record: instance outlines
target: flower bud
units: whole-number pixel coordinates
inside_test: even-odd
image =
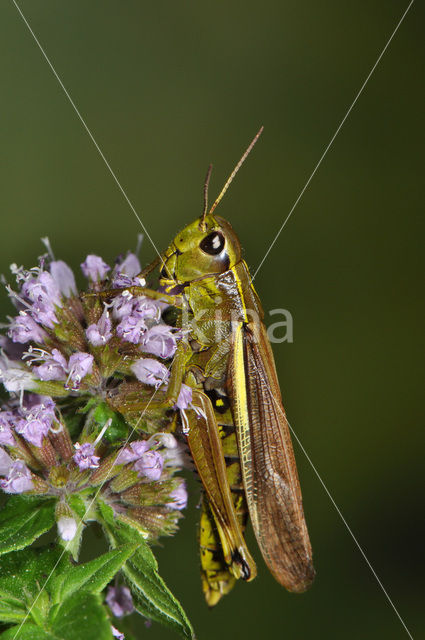
[[[58,531],[59,536],[65,541],[69,541],[73,540],[76,534],[78,525],[73,513],[69,507],[65,502],[57,502],[55,517],[56,516]]]

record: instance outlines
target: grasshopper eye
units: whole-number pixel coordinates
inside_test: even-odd
[[[225,243],[225,239],[222,233],[214,231],[204,238],[199,245],[201,250],[205,253],[211,255],[218,255],[223,250]]]

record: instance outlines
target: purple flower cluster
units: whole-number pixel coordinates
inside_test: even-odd
[[[155,358],[134,357],[127,363],[139,382],[157,387],[168,381],[169,374],[165,366],[154,358],[169,359],[174,356],[180,336],[178,331],[161,322],[161,313],[166,304],[143,296],[133,296],[126,288],[109,303],[105,305],[102,313],[90,318],[85,325],[81,315],[84,311],[78,298],[74,274],[65,262],[53,260],[46,266],[46,259],[42,258],[39,266],[27,271],[13,264],[11,268],[21,289],[17,293],[8,288],[9,293],[18,311],[18,315],[11,319],[8,332],[12,344],[29,345],[18,360],[0,361],[0,376],[9,392],[32,390],[40,392],[47,386],[42,383],[62,382],[65,389],[74,392],[87,389],[96,379],[99,384],[98,367],[99,350],[114,339],[112,349],[120,342],[136,345],[141,354],[149,354]],[[141,286],[147,283],[137,276],[142,268],[136,255],[129,252],[124,259],[119,260],[113,269],[98,256],[90,254],[81,265],[82,272],[88,279],[91,288],[98,292],[101,288]],[[80,348],[73,348],[73,352],[69,353],[69,342],[74,340],[73,326],[81,323],[82,340],[77,341]],[[62,326],[63,320],[72,324]],[[11,356],[10,344],[7,352]]]
[[[94,358],[91,354],[84,352],[76,352],[71,355],[68,362],[62,352],[55,348],[52,349],[51,353],[43,349],[30,347],[24,356],[32,365],[39,362],[43,363],[33,367],[32,371],[40,381],[47,382],[45,381],[65,380],[65,388],[74,390],[78,389],[83,378],[92,372]]]
[[[50,271],[43,270],[41,266],[27,271],[12,264],[11,268],[18,282],[22,282],[19,295],[9,289],[10,294],[18,308],[20,314],[12,320],[8,333],[13,342],[25,344],[31,341],[39,343],[43,342],[47,336],[46,329],[53,329],[57,321],[57,309],[62,306],[64,296],[69,296],[77,293],[74,275],[69,267],[62,261],[51,261],[50,266]]]
[[[28,270],[11,265],[18,284],[16,292],[7,287],[16,310],[9,322],[7,336],[0,336],[0,379],[12,398],[0,408],[0,489],[9,494],[31,493],[53,497],[57,501],[55,513],[60,539],[72,541],[83,526],[68,502],[70,495],[83,491],[102,498],[111,506],[117,518],[123,517],[145,531],[150,541],[175,532],[181,510],[187,505],[187,492],[184,482],[176,479],[173,474],[188,463],[184,447],[169,433],[156,433],[148,439],[121,444],[104,435],[114,419],[108,417],[100,427],[95,416],[98,405],[106,405],[106,411],[117,411],[131,423],[131,405],[127,416],[125,409],[128,385],[142,398],[170,381],[170,365],[164,362],[174,356],[182,332],[162,323],[161,316],[166,303],[133,294],[128,288],[146,285],[137,256],[130,252],[111,267],[98,256],[90,254],[80,266],[88,282],[89,295],[78,295],[74,274],[66,263],[54,259],[47,241],[50,256],[41,258],[38,267]],[[132,606],[124,587],[108,595],[111,608],[117,617],[130,612]],[[191,387],[183,385],[174,409],[182,413],[192,405]],[[164,417],[158,418],[157,429],[168,429],[171,414],[164,411]],[[74,417],[81,418],[81,431],[70,436],[67,426],[80,424]],[[115,288],[123,290],[111,299],[97,294]],[[116,397],[124,399],[124,404],[114,404]]]

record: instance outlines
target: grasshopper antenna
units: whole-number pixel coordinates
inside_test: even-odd
[[[200,222],[199,226],[200,230],[205,231],[205,218],[207,214],[208,206],[208,188],[213,166],[211,163],[208,168],[204,183],[203,196],[203,211]]]
[[[209,214],[213,212],[223,197],[225,193],[229,187],[236,174],[242,165],[256,143],[262,132],[264,128],[262,125],[257,133],[244,153],[232,172],[219,195],[210,209]],[[202,223],[205,218],[205,213],[202,219]]]

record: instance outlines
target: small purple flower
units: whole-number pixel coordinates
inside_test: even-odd
[[[39,342],[43,342],[47,334],[45,332],[26,311],[21,311],[18,316],[13,319],[8,330],[8,335],[13,342],[24,344],[30,341]]]
[[[116,638],[118,639],[116,640],[125,640],[125,638],[124,634],[117,629],[112,625],[111,624],[111,629],[113,637]]]
[[[60,380],[66,379],[67,363],[66,359],[58,349],[53,349],[51,355],[46,357],[44,363],[33,368],[33,371],[38,378],[43,381]]]
[[[99,467],[99,463],[100,457],[94,455],[95,451],[93,444],[89,443],[83,443],[81,446],[78,442],[74,445],[76,452],[73,457],[74,460],[80,470],[94,469]]]
[[[27,419],[22,418],[17,421],[16,427],[16,432],[23,436],[26,440],[37,447],[42,447],[43,439],[48,433],[51,425],[50,425],[44,420],[38,417],[35,413],[33,417],[27,417]]]
[[[134,464],[134,468],[138,473],[139,477],[144,476],[152,481],[156,481],[160,479],[163,469],[164,461],[160,453],[156,451],[146,451]]]
[[[135,299],[133,313],[138,316],[142,318],[148,318],[159,321],[161,314],[161,304],[157,301],[150,299],[146,297],[142,296]]]
[[[176,340],[172,332],[172,328],[170,326],[163,324],[159,324],[151,327],[143,336],[141,342],[141,347],[142,351],[155,355],[164,359],[172,358],[177,348]]]
[[[16,444],[15,439],[12,432],[12,428],[16,419],[15,415],[10,411],[0,411],[0,445],[8,445],[12,446]]]
[[[38,386],[34,377],[22,363],[8,359],[4,354],[0,356],[0,380],[8,392],[20,393],[26,390],[34,390]]]
[[[149,442],[141,440],[143,441],[135,441],[120,451],[115,461],[115,464],[126,464],[134,461],[140,458],[149,448]]]
[[[130,315],[123,318],[116,328],[117,335],[126,341],[135,344],[139,343],[143,334],[146,330],[146,325],[144,321],[143,317],[136,315]]]
[[[169,379],[169,371],[165,365],[153,359],[147,358],[140,358],[131,367],[132,371],[140,382],[154,386],[157,388]]]
[[[36,277],[29,278],[22,286],[21,293],[29,300],[37,305],[52,307],[56,305],[60,305],[60,291],[58,286],[51,274],[46,271],[40,271]]]
[[[77,294],[77,289],[74,274],[70,267],[62,260],[52,261],[50,265],[50,272],[60,291],[63,296],[68,297]]]
[[[133,285],[140,286],[140,281],[136,276],[141,272],[141,266],[139,260],[136,255],[132,253],[129,253],[124,260],[116,265],[112,281],[112,286],[118,288],[128,287]]]
[[[112,330],[111,332],[112,324],[109,315],[108,311],[105,309],[101,317],[98,322],[89,326],[86,331],[86,335],[89,342],[94,346],[101,346],[105,344],[109,341],[112,336]]]
[[[181,386],[180,392],[176,403],[173,408],[176,409],[185,410],[189,407],[192,400],[192,391],[191,387],[183,383]]]
[[[59,536],[65,541],[70,541],[74,539],[77,529],[77,522],[73,517],[69,516],[61,516],[58,521],[57,524]]]
[[[3,352],[6,356],[12,360],[21,360],[24,354],[25,348],[23,343],[13,342],[9,337],[4,335],[0,335],[0,353]]]
[[[170,493],[170,498],[172,498],[171,502],[167,503],[167,507],[172,509],[181,510],[186,508],[188,500],[188,494],[186,486],[184,481],[181,481],[180,485]]]
[[[96,282],[104,280],[110,268],[103,260],[101,257],[94,255],[88,255],[84,263],[80,264],[84,275],[92,281]]]
[[[45,413],[45,416],[49,416],[54,417],[55,411],[55,402],[50,396],[40,395],[32,393],[27,395],[25,399],[25,405],[24,410],[38,410],[42,409]]]
[[[47,305],[41,302],[37,302],[32,305],[31,311],[32,317],[39,323],[49,328],[53,329],[55,324],[57,323],[57,317],[55,313],[53,305]]]
[[[84,352],[78,352],[71,355],[69,359],[68,368],[69,374],[67,380],[67,387],[71,381],[73,389],[78,389],[81,381],[87,374],[91,373],[94,359],[92,355]]]
[[[34,485],[31,476],[31,472],[22,460],[15,460],[12,465],[9,471],[6,479],[0,480],[0,486],[6,493],[13,494],[19,494],[33,489]]]
[[[47,435],[52,425],[55,415],[55,404],[51,398],[47,396],[30,395],[26,399],[26,403],[19,411],[15,425],[16,432],[23,436],[26,440],[37,447],[42,447],[43,439]]]
[[[111,283],[113,288],[124,288],[132,286],[136,284],[135,279],[123,273],[118,273],[114,275],[114,276]]]
[[[7,476],[13,464],[13,460],[12,459],[4,449],[0,448],[0,475],[3,476]]]
[[[126,316],[131,315],[134,305],[134,297],[130,294],[121,294],[114,298],[111,304],[113,317],[117,320],[123,320]]]
[[[132,613],[134,609],[131,593],[128,587],[124,586],[120,586],[116,587],[110,586],[105,599],[113,615],[118,618]]]
[[[117,271],[128,276],[133,277],[137,276],[141,271],[141,267],[140,262],[136,254],[129,252],[126,257],[117,267]]]

